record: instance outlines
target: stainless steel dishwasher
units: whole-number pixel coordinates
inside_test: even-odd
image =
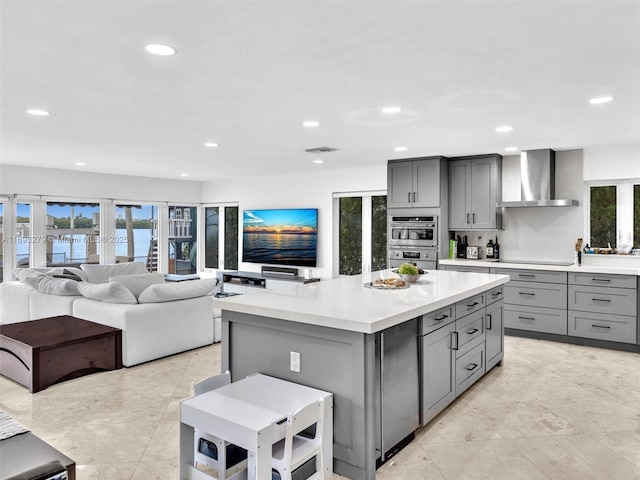
[[[419,360],[418,319],[416,318],[385,330],[376,334],[376,415],[379,420],[376,424],[376,461],[378,467],[390,458],[414,438],[415,431],[419,426]]]

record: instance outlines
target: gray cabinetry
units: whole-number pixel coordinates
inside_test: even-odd
[[[637,285],[637,277],[622,275],[612,275],[572,273],[569,277],[568,312],[568,332],[571,336],[633,344],[637,342],[638,308]]]
[[[456,397],[462,393],[486,372],[485,355],[485,307],[486,295],[483,293],[456,303],[456,326],[453,339],[453,348],[455,352],[455,393]]]
[[[387,191],[387,208],[423,207],[440,207],[440,186],[443,157],[429,157],[420,159],[400,160],[393,160],[388,162],[387,177],[388,182]]]
[[[449,230],[488,229],[501,228],[501,212],[497,205],[501,202],[502,164],[502,156],[495,154],[466,157],[460,157],[450,160],[449,165]]]
[[[567,335],[567,272],[494,268],[491,273],[510,275],[511,281],[504,286],[504,302],[503,319],[505,327],[520,330]]]
[[[427,334],[422,336],[422,376],[423,380],[422,387],[422,424],[426,424],[455,399],[455,355],[452,346],[452,339],[455,328],[455,322],[452,316],[449,323]]]
[[[486,293],[487,303],[486,312],[485,335],[486,370],[488,370],[502,361],[504,354],[503,315],[504,300],[502,298],[503,287],[499,287]]]
[[[490,269],[487,267],[468,266],[441,265],[440,268],[442,270],[449,271],[468,272],[485,273],[489,273]]]

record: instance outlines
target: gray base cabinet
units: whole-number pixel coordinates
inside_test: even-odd
[[[452,317],[449,324],[422,337],[422,396],[423,400],[422,411],[422,424],[425,424],[431,420],[455,399],[455,355],[451,347],[452,337],[455,330],[455,323]]]
[[[504,354],[503,315],[504,300],[499,300],[487,306],[486,311],[486,318],[485,333],[486,339],[485,343],[486,357],[486,369],[487,371],[502,361]],[[488,292],[488,297],[492,295]]]

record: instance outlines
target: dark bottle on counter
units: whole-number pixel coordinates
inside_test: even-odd
[[[494,251],[494,244],[492,239],[490,239],[486,247],[486,258],[489,259],[493,259],[495,254]]]
[[[495,259],[499,259],[499,247],[498,238],[496,235],[496,239],[495,242],[493,246],[493,258]]]

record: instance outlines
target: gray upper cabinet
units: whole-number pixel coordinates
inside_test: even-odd
[[[502,201],[502,156],[497,154],[466,157],[458,157],[449,161],[449,230],[488,229],[502,228],[501,212],[497,205]]]
[[[392,160],[388,162],[387,177],[388,181],[387,190],[387,208],[422,207],[440,207],[440,200],[441,164],[444,157],[429,157],[405,160]]]

